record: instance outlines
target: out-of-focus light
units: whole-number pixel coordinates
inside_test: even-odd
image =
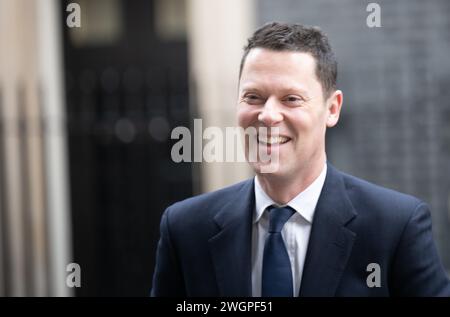
[[[157,117],[152,118],[149,124],[148,129],[151,136],[151,137],[157,141],[162,142],[166,141],[168,138],[170,130],[170,127],[168,122],[167,119],[161,116],[157,116]]]
[[[123,119],[120,119],[116,122],[114,130],[116,135],[118,139],[125,143],[131,143],[135,138],[136,133],[136,129],[132,121],[126,118],[121,118]]]

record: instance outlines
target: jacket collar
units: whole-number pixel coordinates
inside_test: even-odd
[[[254,186],[253,180],[244,181],[237,191],[224,196],[228,200],[214,218],[219,230],[220,231],[209,240],[210,251],[214,265],[220,296],[251,296],[251,254],[252,218],[254,207]]]
[[[334,296],[352,249],[356,234],[346,226],[357,214],[348,197],[342,174],[328,163],[325,182],[317,204],[305,261],[300,292],[300,296]],[[254,210],[254,180],[249,180],[242,183],[236,192],[231,192],[223,198],[229,199],[214,217],[214,221],[218,227],[218,232],[209,241],[210,252],[215,270],[220,296],[251,296],[251,264],[252,222]]]
[[[328,164],[327,175],[324,186],[317,205],[313,223],[305,261],[301,286],[300,291],[300,296],[334,296],[351,252],[356,236],[356,234],[347,227],[349,223],[357,214],[348,196],[344,181],[341,173],[334,168],[331,164]]]

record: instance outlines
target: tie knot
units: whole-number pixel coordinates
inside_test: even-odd
[[[292,208],[288,206],[284,207],[280,207],[270,206],[268,212],[269,210],[269,233],[280,233],[284,225],[295,212]]]

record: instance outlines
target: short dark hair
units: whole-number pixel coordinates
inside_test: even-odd
[[[318,27],[309,27],[299,24],[272,22],[264,25],[255,31],[253,35],[248,39],[248,43],[244,48],[244,52],[240,65],[239,77],[240,79],[246,58],[250,50],[254,48],[263,48],[278,51],[297,51],[311,54],[316,61],[316,75],[322,86],[323,92],[325,97],[329,97],[332,92],[336,91],[337,68],[337,62],[327,37]]]

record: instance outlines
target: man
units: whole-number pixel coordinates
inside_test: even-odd
[[[238,121],[242,128],[278,127],[279,135],[256,136],[258,146],[278,155],[278,169],[269,173],[262,173],[263,161],[250,162],[257,177],[224,189],[185,200],[169,207],[163,215],[152,292],[152,296],[450,296],[450,283],[441,264],[432,236],[430,215],[427,205],[416,198],[377,186],[338,171],[326,161],[325,144],[325,128],[337,125],[343,100],[342,92],[336,89],[337,65],[327,38],[320,30],[295,24],[270,23],[258,29],[248,41],[241,64],[239,87]],[[250,149],[246,139],[246,153]]]

